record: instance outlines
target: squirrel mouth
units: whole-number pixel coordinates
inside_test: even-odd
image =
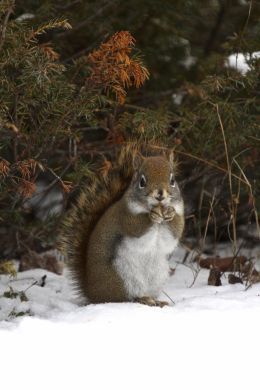
[[[161,200],[155,197],[149,197],[149,200],[148,201],[150,206],[154,207],[155,206],[168,206],[170,202],[169,201],[170,199],[169,198],[165,198],[161,199]]]

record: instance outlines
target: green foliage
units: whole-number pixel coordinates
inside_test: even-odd
[[[16,311],[15,308],[9,313],[8,317],[10,320],[18,317],[29,316],[33,315],[32,314],[30,310],[24,311]]]
[[[142,110],[138,110],[134,113],[124,112],[119,119],[119,127],[125,134],[126,139],[130,141],[133,140],[134,142],[137,138],[141,142],[147,142],[161,144],[169,142],[169,139],[167,130],[171,121],[171,117],[170,113],[165,110],[161,108],[157,110],[148,110],[150,109]]]
[[[15,299],[15,298],[19,297],[21,302],[27,302],[28,300],[28,299],[24,291],[14,291],[12,287],[9,287],[9,291],[4,292],[3,297],[11,299]]]
[[[109,159],[113,158],[114,150],[126,142],[147,142],[161,146],[173,147],[183,164],[183,181],[193,182],[193,189],[200,186],[198,171],[210,176],[213,165],[225,183],[223,193],[229,222],[234,210],[234,199],[240,199],[241,206],[260,198],[259,97],[259,59],[250,59],[250,55],[260,48],[259,2],[237,0],[232,2],[221,0],[208,2],[159,0],[113,0],[84,1],[78,0],[31,0],[19,1],[5,0],[0,3],[0,170],[0,220],[3,227],[0,248],[3,253],[9,245],[8,255],[19,255],[30,247],[53,246],[53,237],[59,223],[54,217],[40,222],[26,208],[26,199],[36,192],[34,182],[46,176],[51,188],[60,188],[66,205],[71,187],[75,190]],[[138,50],[128,43],[122,62],[113,43],[113,34],[119,31],[129,31],[137,41]],[[245,75],[227,66],[227,55],[246,52],[251,69]],[[130,63],[144,70],[141,59],[145,62],[150,73],[150,78],[141,89],[130,88],[126,97],[125,87],[138,85],[147,77],[147,73],[126,75],[116,70],[125,70]],[[227,184],[231,174],[232,188]],[[208,200],[204,214],[209,212]],[[127,42],[128,32],[121,42]],[[129,63],[128,50],[132,51]],[[102,42],[108,42],[97,50]],[[12,243],[7,245],[6,236]]]
[[[72,185],[78,186],[83,178],[91,174],[86,159],[86,143],[81,124],[90,127],[105,119],[119,102],[124,103],[127,88],[131,86],[140,87],[148,76],[148,72],[137,55],[132,55],[134,40],[129,32],[118,32],[91,54],[66,65],[60,60],[60,56],[49,41],[43,39],[51,32],[68,31],[71,27],[67,19],[54,17],[47,21],[39,21],[35,25],[16,17],[13,1],[7,1],[2,5],[0,17],[2,22],[0,41],[1,50],[0,69],[0,148],[1,152],[0,159],[1,190],[0,195],[1,212],[0,217],[4,227],[2,242],[0,238],[1,250],[8,255],[13,251],[6,252],[6,244],[12,247],[11,243],[6,243],[5,237],[8,236],[10,241],[15,241],[20,253],[35,245],[46,246],[58,222],[44,218],[44,223],[33,218],[33,198],[37,196],[35,183],[43,177],[50,179],[49,190],[44,190],[46,197],[53,187],[62,192],[64,200]],[[92,154],[92,145],[87,152]],[[32,203],[27,202],[28,197]]]

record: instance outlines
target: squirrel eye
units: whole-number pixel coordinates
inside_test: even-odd
[[[171,172],[170,179],[170,185],[171,187],[175,187],[175,180],[173,175]]]
[[[140,179],[139,186],[140,188],[144,188],[146,184],[146,180],[144,175],[142,175]]]

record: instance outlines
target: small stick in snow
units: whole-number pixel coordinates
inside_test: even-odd
[[[41,279],[40,286],[43,287],[45,286],[46,282],[47,275],[43,275]]]
[[[168,296],[168,300],[169,298],[171,302],[175,305],[175,303],[169,295],[164,291],[162,291],[167,298]]]

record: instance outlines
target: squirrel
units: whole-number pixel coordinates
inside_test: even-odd
[[[184,206],[179,187],[175,179],[175,164],[172,151],[168,156],[164,155],[145,157],[138,153],[134,156],[129,150],[122,152],[118,159],[116,167],[109,170],[107,176],[97,175],[91,181],[83,190],[65,223],[62,238],[62,247],[68,260],[68,266],[71,272],[75,287],[83,298],[90,303],[97,303],[134,301],[153,306],[165,306],[167,302],[158,301],[157,297],[170,273],[169,258],[178,243],[184,228]]]

